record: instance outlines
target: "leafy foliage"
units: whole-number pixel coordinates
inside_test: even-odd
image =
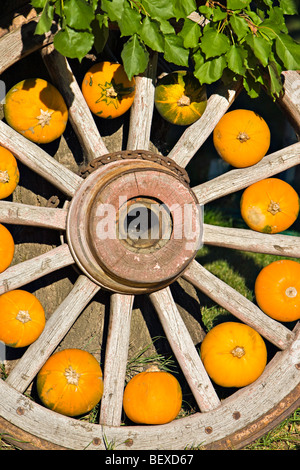
[[[280,75],[283,70],[293,70],[300,69],[300,45],[289,34],[286,24],[286,15],[297,15],[296,0],[258,0],[254,2],[247,0],[208,1],[182,0],[32,0],[31,3],[41,14],[36,30],[36,34],[43,34],[49,31],[54,19],[59,23],[60,28],[54,37],[54,46],[63,56],[81,59],[94,47],[98,54],[102,51],[109,36],[109,24],[114,23],[118,26],[124,44],[121,54],[124,67],[129,78],[144,71],[148,62],[150,49],[161,53],[166,61],[178,66],[191,69],[202,84],[211,84],[221,79],[225,81],[241,79],[250,97],[257,97],[263,84],[274,98],[280,94],[282,87]]]

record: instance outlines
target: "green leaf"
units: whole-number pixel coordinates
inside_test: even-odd
[[[141,25],[141,19],[142,19],[140,14],[135,8],[131,7],[129,3],[125,2],[121,17],[118,23],[121,33],[121,37],[124,36],[131,36],[131,35],[136,33],[140,31]]]
[[[231,10],[238,10],[246,8],[251,2],[251,0],[227,0],[227,8]]]
[[[200,46],[205,55],[207,59],[214,57],[220,56],[228,51],[230,47],[230,42],[228,38],[225,34],[219,32],[215,29],[211,27],[207,27],[209,28],[204,28],[204,32],[202,37]]]
[[[173,5],[171,1],[169,0],[141,0],[141,2],[149,16],[154,19],[169,19],[173,17],[174,17]]]
[[[54,15],[54,6],[50,4],[49,0],[47,0],[47,1],[44,7],[40,18],[35,30],[35,34],[40,35],[41,35],[49,31],[51,27]]]
[[[247,35],[245,39],[247,43],[251,48],[252,49],[254,54],[259,61],[260,61],[263,66],[267,66],[272,47],[272,42],[259,36],[256,36],[251,33]]]
[[[77,58],[81,61],[84,56],[91,50],[94,41],[94,37],[92,33],[80,31],[79,32],[67,26],[58,32],[54,37],[54,45],[57,50],[63,55],[70,58]]]
[[[249,28],[248,24],[245,19],[236,15],[232,15],[229,21],[232,28],[237,37],[238,41],[239,41],[245,37],[249,32]]]
[[[208,7],[207,5],[203,5],[198,8],[198,9],[200,13],[204,15],[207,19],[210,19],[213,14],[214,10],[214,8],[212,7]]]
[[[102,52],[107,41],[109,36],[108,20],[107,16],[97,14],[95,18],[92,22],[91,25],[92,27],[92,31],[94,35],[94,46],[97,52],[98,53]]]
[[[40,8],[44,8],[46,3],[49,1],[47,0],[31,0],[30,5],[31,3],[32,7],[40,9]]]
[[[183,38],[183,44],[185,48],[194,48],[198,46],[200,35],[201,35],[201,31],[200,27],[196,22],[192,21],[187,18],[184,22],[184,25],[182,29],[178,35],[179,36]]]
[[[227,16],[227,11],[222,9],[218,6],[216,6],[213,11],[212,20],[212,21],[217,22],[222,20],[226,18]]]
[[[271,39],[273,39],[281,32],[289,33],[285,23],[285,19],[283,13],[280,9],[279,7],[274,7],[270,10],[269,17],[270,18],[265,19],[259,26],[259,31],[261,31]]]
[[[90,25],[92,20],[94,19],[94,15],[93,8],[89,5],[83,0],[70,0],[64,4],[64,11],[67,25],[73,29],[82,30],[86,30],[90,29]]]
[[[149,59],[149,54],[144,45],[135,33],[125,44],[121,53],[124,68],[127,75],[131,81],[132,77],[141,73],[146,69]]]
[[[196,10],[196,4],[195,0],[188,0],[178,1],[176,0],[173,4],[174,15],[177,20],[181,18],[185,18],[191,13]]]
[[[290,15],[297,15],[298,13],[296,2],[295,0],[279,0],[280,8],[282,10],[283,14]]]
[[[101,9],[105,12],[106,12],[109,18],[112,22],[120,20],[122,16],[124,5],[124,0],[101,0]]]
[[[139,34],[144,43],[153,50],[160,52],[164,52],[164,38],[161,32],[158,24],[155,20],[151,20],[149,17],[145,17],[143,23],[142,27]]]
[[[226,60],[224,55],[213,59],[207,60],[202,64],[198,66],[196,64],[194,74],[199,80],[201,84],[210,84],[215,82],[221,78],[224,70],[226,66]]]
[[[243,84],[244,88],[249,96],[252,98],[258,98],[261,90],[261,86],[260,83],[256,82],[254,78],[250,75],[247,75],[247,76],[243,78]]]
[[[181,37],[174,35],[165,35],[164,57],[168,62],[173,63],[177,65],[184,66],[188,66],[189,52],[183,45],[183,41]]]
[[[290,36],[283,34],[279,34],[276,38],[275,42],[276,52],[279,57],[287,70],[296,70],[300,69],[300,44],[293,40]]]
[[[275,97],[280,95],[282,91],[283,87],[279,70],[276,62],[272,61],[268,66],[268,69],[270,80],[269,90],[271,95]]]
[[[246,71],[245,62],[245,60],[247,56],[247,51],[242,47],[238,45],[232,45],[228,52],[226,53],[226,57],[229,69],[239,75],[244,75]]]

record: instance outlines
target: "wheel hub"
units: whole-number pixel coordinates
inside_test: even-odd
[[[67,228],[67,238],[72,253],[79,267],[96,283],[109,290],[122,293],[139,293],[152,292],[168,285],[181,274],[195,256],[201,242],[202,226],[199,207],[191,189],[170,169],[150,160],[123,159],[101,166],[88,176],[72,200],[69,210]]]

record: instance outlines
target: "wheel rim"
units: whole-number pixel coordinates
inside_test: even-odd
[[[79,263],[84,274],[80,274],[72,292],[59,307],[48,323],[44,333],[35,344],[30,347],[5,382],[0,380],[0,402],[4,405],[1,411],[0,429],[4,434],[8,429],[15,437],[20,433],[29,441],[24,443],[24,448],[49,447],[57,448],[63,443],[66,448],[83,449],[93,448],[106,449],[107,442],[114,443],[117,449],[149,449],[149,441],[154,449],[177,449],[203,444],[203,448],[239,448],[265,432],[299,405],[299,373],[300,355],[298,326],[292,332],[276,322],[267,320],[259,313],[258,320],[254,317],[259,311],[235,293],[234,300],[230,298],[231,290],[212,276],[194,260],[196,250],[192,250],[187,263],[174,271],[167,281],[154,280],[155,286],[141,286],[151,299],[173,351],[197,402],[200,412],[186,418],[179,419],[163,427],[119,426],[119,420],[109,410],[112,404],[107,393],[101,405],[100,425],[86,424],[54,413],[30,401],[23,393],[42,365],[89,301],[99,290],[104,283],[92,277],[85,264]],[[256,383],[239,391],[221,403],[194,349],[194,345],[181,319],[169,288],[170,283],[180,275],[202,291],[208,293],[214,300],[214,288],[225,294],[220,302],[239,318],[257,329],[280,350],[268,365],[265,371]],[[82,179],[64,170],[62,179],[58,176],[62,168],[42,154],[43,161],[49,162],[49,168],[37,170],[32,146],[28,145],[23,153],[24,140],[18,141],[18,135],[1,125],[0,134],[1,145],[11,149],[21,161],[52,182],[68,196],[72,198],[71,209],[56,209],[55,215],[45,226],[66,231],[68,240],[52,252],[50,257],[42,256],[36,261],[36,273],[25,277],[32,262],[11,268],[0,279],[0,290],[9,290],[39,277],[41,265],[47,265],[47,273],[75,263],[78,252],[74,223],[78,209],[78,195],[85,184]],[[133,300],[137,286],[125,285],[123,276],[118,290],[114,283],[118,277],[114,273],[104,285],[113,292],[111,298],[112,327],[115,334],[121,331],[128,337]],[[299,143],[286,149],[287,159],[279,164],[284,152],[278,152],[267,157],[264,165],[257,167],[257,172],[243,172],[246,178],[240,183],[241,187],[264,177],[269,160],[274,162],[274,167],[268,170],[268,175],[275,174],[298,163]],[[233,191],[229,187],[230,178],[226,177],[209,184],[213,188],[210,192],[205,184],[187,191],[187,198],[193,205],[206,203],[220,196],[216,188],[222,179],[222,195]],[[204,140],[195,143],[192,151],[187,150],[194,128],[190,128],[168,156],[184,168]],[[210,102],[209,109],[221,105],[214,117],[216,122],[228,108],[238,92],[237,87],[214,95]],[[5,201],[0,207],[1,220],[8,223],[24,223],[25,217],[20,206],[13,206],[14,210],[20,210],[16,215]],[[287,246],[286,256],[299,256],[299,240],[273,237],[280,248]],[[220,231],[204,226],[204,243],[220,245]],[[132,116],[130,142],[131,148],[140,148],[141,129],[134,136],[136,112]],[[30,223],[44,226],[45,213],[50,217],[50,211],[30,211]],[[105,366],[106,370],[116,354],[114,347],[114,338],[110,337]],[[149,75],[144,75],[137,86],[144,90],[149,88]],[[239,244],[232,232],[224,230],[230,235],[229,248],[236,248]],[[62,332],[58,332],[66,307],[69,315]],[[254,250],[267,238],[254,235]],[[278,254],[273,243],[262,251]],[[87,152],[95,157],[98,153],[91,148],[95,142],[91,142]],[[51,335],[52,341],[41,351],[47,335]],[[115,378],[107,375],[108,392]],[[100,138],[100,153],[106,155],[107,151]],[[203,132],[203,140],[211,131],[211,126]],[[89,146],[84,140],[84,128],[80,133],[84,146]],[[31,360],[38,351],[39,359],[32,364]],[[52,423],[55,434],[49,433],[49,423]],[[124,373],[124,365],[117,375],[119,379]],[[151,194],[147,194],[147,200],[142,202],[147,206]],[[196,245],[201,237],[200,223]],[[90,224],[86,221],[84,225],[85,234]],[[120,398],[113,405],[120,408]],[[78,124],[72,114],[74,128]],[[122,348],[129,347],[123,339]],[[134,196],[139,198],[145,194],[139,193]],[[135,106],[139,106],[139,94]],[[56,178],[52,174],[52,170],[56,171]],[[97,199],[94,194],[92,203]],[[264,404],[266,396],[268,403]]]

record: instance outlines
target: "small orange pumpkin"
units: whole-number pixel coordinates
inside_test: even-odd
[[[166,75],[160,79],[155,89],[155,105],[157,110],[164,119],[173,124],[186,126],[192,124],[200,118],[206,109],[207,101],[206,89],[205,85],[201,86],[199,81],[191,72],[185,71],[176,71]]]
[[[10,232],[4,225],[0,224],[0,273],[6,270],[10,265],[13,259],[14,254],[15,246],[14,240]]]
[[[135,423],[144,424],[165,424],[175,419],[180,411],[182,403],[182,391],[179,383],[173,375],[167,372],[159,370],[156,366],[152,366],[145,371],[137,374],[126,385],[123,397],[123,408],[128,418]]]
[[[19,178],[20,176],[16,160],[12,153],[4,147],[0,146],[0,199],[6,198],[12,194],[19,182]]]
[[[32,294],[23,290],[13,290],[0,295],[0,340],[10,347],[17,348],[28,346],[38,338],[43,330],[45,325],[45,316],[43,307],[37,298]]]
[[[260,232],[269,233],[276,233],[281,232],[287,229],[294,223],[298,216],[299,212],[299,198],[297,193],[289,183],[277,178],[267,178],[251,185],[243,192],[240,203],[241,215],[248,226],[252,229]]]
[[[235,167],[240,168],[251,166],[259,162],[266,154],[270,145],[270,131],[268,126],[264,119],[256,113],[250,110],[238,109],[226,113],[220,120],[213,131],[213,143],[218,153],[224,161]]]
[[[279,321],[286,322],[294,321],[300,319],[300,264],[292,260],[279,260],[271,263],[262,269],[256,279],[255,284],[255,295],[258,306],[269,316]]]
[[[80,349],[72,348],[56,352],[48,359],[37,375],[37,391],[40,399],[45,406],[58,413],[69,416],[77,416],[85,414],[91,411],[101,399],[103,392],[102,370],[98,362],[94,356],[88,352]]]
[[[105,61],[96,64],[91,67],[85,75],[82,84],[82,92],[87,103],[91,111],[96,115],[106,119],[110,119],[118,117],[124,114],[131,106],[134,100],[135,92],[135,77],[129,80],[123,67],[121,64]]]
[[[210,330],[205,337],[201,345],[200,353],[203,364],[208,374],[215,383],[224,387],[242,387],[248,385],[256,380],[261,374],[266,366],[267,358],[267,352],[264,340],[255,330],[247,325],[235,322],[226,322],[217,325]]]
[[[21,81],[12,87],[7,93],[4,106],[4,115],[7,122],[12,128],[33,142],[40,144],[45,144],[53,141],[61,136],[65,130],[68,118],[68,111],[63,98],[59,91],[50,83],[43,79],[37,78],[32,78]]]

